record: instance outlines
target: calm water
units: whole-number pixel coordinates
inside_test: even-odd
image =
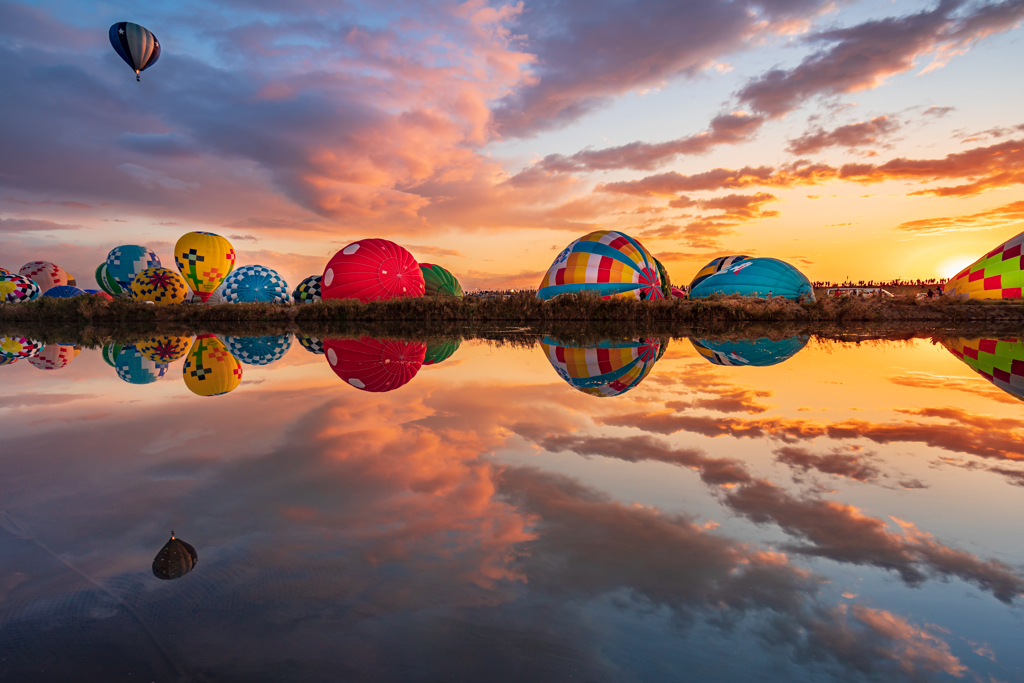
[[[0,367],[0,681],[288,681],[675,681],[1024,680],[1022,597],[1024,590],[1024,412],[1011,377],[999,388],[964,363],[978,354],[979,341],[845,343],[798,339],[741,343],[649,340],[585,350],[544,340],[530,348],[472,342],[419,344],[311,340],[206,338],[100,350],[49,347],[35,358]],[[169,565],[153,566],[172,531],[196,550],[196,564],[177,546]]]

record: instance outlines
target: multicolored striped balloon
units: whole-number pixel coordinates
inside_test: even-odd
[[[113,297],[123,296],[127,293],[114,278],[110,272],[106,262],[102,262],[97,268],[95,272],[95,278],[99,287],[106,293]]]
[[[618,231],[602,230],[585,235],[573,242],[558,255],[540,283],[537,296],[544,301],[561,294],[588,291],[597,292],[603,299],[618,296],[649,300],[664,299],[657,263],[652,255],[635,239]]]
[[[588,394],[600,397],[617,396],[634,388],[648,375],[659,357],[662,341],[657,339],[638,339],[630,341],[607,341],[585,345],[567,344],[546,336],[541,345],[545,355],[559,376],[575,389]]]
[[[15,303],[31,301],[40,297],[41,290],[38,284],[34,281],[28,278],[15,274],[6,273],[0,275],[0,296],[2,301],[6,303]]]
[[[1024,286],[1024,273],[1021,253],[1024,246],[1024,233],[1021,233],[995,248],[956,275],[944,285],[943,294],[951,297],[968,299],[1021,299]]]
[[[137,81],[141,80],[140,73],[157,62],[161,53],[160,43],[152,32],[140,25],[130,22],[119,22],[112,25],[108,32],[108,38],[115,51],[136,73]]]

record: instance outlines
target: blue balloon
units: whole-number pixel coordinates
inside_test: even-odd
[[[123,381],[133,384],[148,384],[156,381],[164,375],[170,364],[155,362],[143,356],[134,344],[124,346],[118,354],[114,364],[118,375]]]
[[[140,245],[122,245],[115,248],[109,252],[106,261],[109,273],[123,289],[128,291],[135,276],[147,268],[158,267],[162,265],[158,256],[152,250]]]
[[[720,342],[701,339],[689,339],[696,350],[707,360],[715,365],[765,367],[774,365],[784,362],[804,348],[810,337],[801,335],[782,340],[774,341],[767,338]]]
[[[711,275],[696,285],[690,292],[690,299],[706,298],[716,294],[729,295],[738,294],[742,296],[764,298],[770,296],[778,296],[793,300],[798,300],[805,297],[813,301],[815,297],[809,279],[793,266],[780,260],[772,258],[753,258],[742,260]]]
[[[85,291],[77,287],[66,285],[60,285],[49,289],[43,293],[43,297],[56,298],[71,298],[77,296],[86,294]]]
[[[291,347],[291,335],[283,335],[281,336],[240,337],[226,336],[223,340],[228,349],[240,362],[252,365],[268,365],[282,358]]]
[[[251,265],[238,268],[226,278],[221,288],[225,303],[255,302],[290,303],[290,296],[287,284],[276,271],[260,265]]]

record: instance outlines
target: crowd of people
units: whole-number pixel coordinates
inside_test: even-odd
[[[849,287],[932,287],[938,286],[940,290],[943,282],[935,278],[923,279],[911,280],[895,279],[887,281],[862,280],[855,283],[849,280],[842,283],[835,283],[824,281],[816,281],[811,283],[814,288]]]

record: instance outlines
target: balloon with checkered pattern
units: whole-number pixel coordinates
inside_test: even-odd
[[[943,288],[943,295],[964,299],[1021,299],[1024,286],[1024,271],[1022,271],[1022,247],[1024,247],[1024,232],[1001,244],[973,263],[948,281]]]
[[[136,275],[149,268],[162,266],[159,258],[153,250],[141,245],[122,245],[110,250],[106,262],[110,276],[115,280],[122,290],[129,290],[132,282]]]
[[[264,302],[269,303],[290,303],[290,298],[287,284],[276,271],[261,265],[250,265],[239,268],[226,278],[222,289],[224,300],[228,303]]]

